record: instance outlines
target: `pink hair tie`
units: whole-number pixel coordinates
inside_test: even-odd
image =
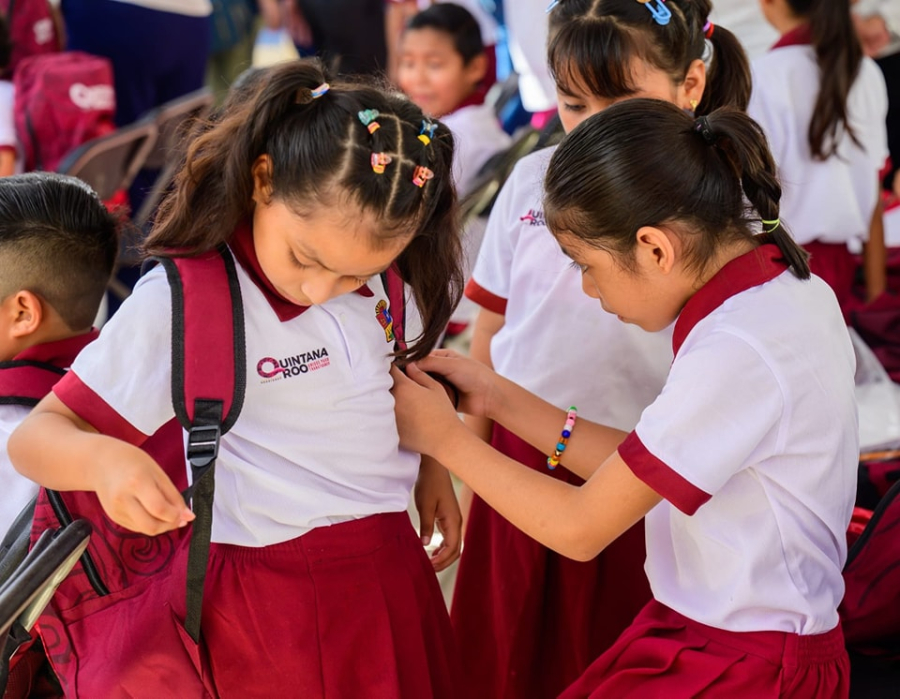
[[[711,38],[713,34],[715,26],[711,21],[707,20],[706,24],[704,25],[703,30],[704,34],[707,39]]]

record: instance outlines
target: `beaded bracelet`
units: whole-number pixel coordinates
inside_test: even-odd
[[[565,425],[562,430],[560,439],[552,456],[548,457],[547,462],[547,466],[550,470],[554,470],[560,463],[561,457],[566,448],[577,418],[577,409],[574,405],[568,408]]]

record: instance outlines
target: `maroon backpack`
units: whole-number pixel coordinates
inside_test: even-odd
[[[107,135],[114,131],[115,98],[112,65],[107,59],[81,52],[67,52],[26,57],[19,65],[14,75],[15,96],[14,117],[17,135],[22,147],[25,171],[55,170],[65,155],[75,148],[92,139]]]
[[[215,690],[201,646],[200,619],[210,538],[215,465],[220,438],[234,425],[243,404],[246,366],[242,301],[232,253],[225,248],[194,258],[163,259],[172,295],[172,392],[176,418],[165,425],[141,447],[157,461],[191,505],[196,517],[192,526],[152,537],[125,530],[108,519],[94,493],[40,491],[31,540],[43,531],[80,517],[89,520],[95,529],[87,551],[59,589],[38,624],[49,657],[67,696],[99,697],[168,696],[177,685],[179,697],[215,695]],[[393,311],[401,309],[394,321],[395,335],[402,336],[403,283],[394,273],[382,276]],[[188,431],[187,457],[192,473],[192,486],[187,485],[183,431]]]
[[[26,57],[60,52],[60,43],[56,25],[48,0],[0,0],[0,10],[6,18],[12,50],[9,64],[6,69],[7,74],[14,74],[16,67]]]

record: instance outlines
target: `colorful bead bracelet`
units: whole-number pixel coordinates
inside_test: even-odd
[[[547,462],[547,466],[550,470],[554,470],[560,463],[562,455],[566,448],[577,418],[577,409],[574,405],[568,408],[565,425],[562,430],[560,439],[552,456],[548,457]]]

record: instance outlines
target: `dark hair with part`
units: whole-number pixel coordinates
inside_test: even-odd
[[[23,289],[37,294],[57,312],[71,331],[89,330],[96,316],[114,267],[118,248],[119,223],[89,186],[77,178],[39,171],[0,179],[0,291],[3,299]]]
[[[465,65],[478,56],[485,53],[482,35],[477,21],[469,11],[463,7],[455,4],[442,2],[433,5],[413,16],[407,24],[406,29],[411,30],[431,29],[448,35],[452,38],[456,52],[462,57]]]
[[[781,191],[774,162],[761,127],[742,111],[724,107],[696,120],[672,104],[656,100],[636,99],[622,102],[585,120],[565,139],[551,159],[545,182],[545,217],[554,235],[571,235],[593,247],[611,252],[625,268],[631,268],[638,229],[648,226],[672,230],[684,241],[688,265],[702,273],[722,246],[748,240],[756,243],[775,242],[797,278],[809,278],[808,254],[793,240],[784,225],[771,225],[778,220]],[[753,227],[766,220],[766,235],[754,235]]]
[[[401,276],[409,286],[422,316],[424,331],[412,346],[398,355],[412,360],[424,357],[437,342],[462,292],[460,232],[456,216],[456,197],[451,174],[453,139],[449,130],[438,122],[427,121],[420,109],[400,95],[364,83],[330,81],[318,61],[295,61],[267,69],[261,83],[240,99],[231,100],[231,109],[203,128],[189,145],[185,162],[169,195],[164,199],[145,249],[148,254],[167,256],[200,254],[228,241],[239,223],[252,217],[254,184],[252,169],[259,156],[269,155],[271,198],[283,202],[300,215],[314,208],[354,206],[377,221],[377,237],[367,244],[376,246],[408,237],[412,238],[396,261]],[[374,172],[372,155],[382,153],[392,159],[381,175]],[[379,128],[371,133],[361,117],[369,110],[376,110]],[[413,182],[419,167],[427,167],[434,175],[420,187]],[[312,91],[327,81],[331,88],[319,98],[313,98]],[[434,127],[432,138],[420,137],[430,124]]]
[[[705,92],[696,110],[697,115],[707,114],[718,107],[729,106],[746,109],[751,93],[751,76],[747,57],[740,43],[731,32],[720,26],[707,25],[712,6],[709,0],[668,0],[665,5],[672,15],[667,25],[658,25],[646,4],[632,0],[562,0],[551,10],[548,55],[550,68],[559,89],[564,93],[580,87],[591,94],[612,99],[628,97],[638,90],[632,79],[633,60],[645,62],[666,73],[675,85],[683,83],[692,62],[706,57],[708,41],[712,48]]]
[[[848,95],[859,72],[863,57],[863,51],[853,23],[850,8],[850,0],[787,0],[788,5],[795,15],[809,20],[813,43],[820,74],[820,87],[808,132],[809,143],[813,157],[822,161],[837,153],[839,131],[844,130],[857,145],[861,145],[851,126],[847,109]]]

